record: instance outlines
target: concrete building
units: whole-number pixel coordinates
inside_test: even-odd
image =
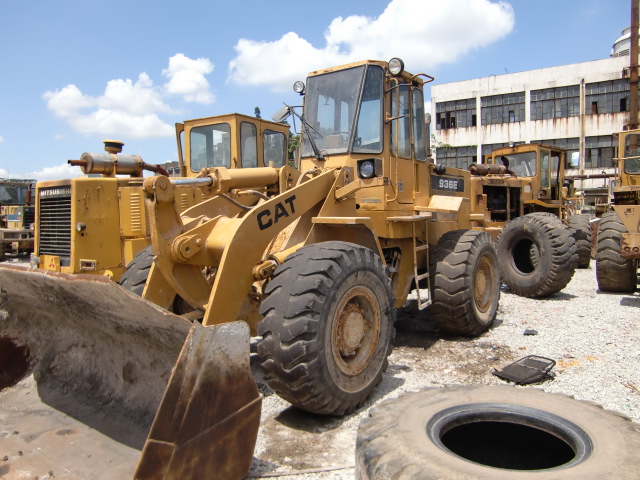
[[[432,145],[435,149],[436,162],[465,169],[473,162],[481,162],[483,156],[495,148],[515,144],[538,142],[568,149],[568,167],[576,174],[613,172],[614,142],[613,133],[621,130],[628,121],[629,101],[628,73],[629,67],[628,44],[626,54],[620,42],[628,41],[628,32],[615,42],[610,58],[588,62],[488,77],[431,86],[432,110]],[[606,196],[607,179],[582,181],[577,187],[590,191],[589,204],[598,196]]]

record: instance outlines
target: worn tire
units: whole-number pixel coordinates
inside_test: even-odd
[[[628,232],[620,220],[616,212],[607,212],[602,215],[598,232],[596,256],[596,276],[599,289],[603,291],[616,292],[634,292],[637,284],[637,260],[623,259],[620,255],[620,242],[622,233]]]
[[[497,255],[491,239],[485,232],[469,230],[459,230],[448,232],[442,236],[432,253],[430,261],[430,280],[432,295],[432,304],[428,311],[431,319],[439,329],[459,335],[476,336],[489,329],[495,319],[500,295],[500,278]]]
[[[584,269],[590,266],[592,246],[592,240],[590,220],[589,215],[580,214],[578,215],[573,215],[568,217],[567,222],[568,227],[571,229],[576,245],[578,260],[577,268]]]
[[[512,293],[522,296],[535,298],[549,296],[562,290],[569,282],[574,274],[578,259],[575,241],[568,227],[554,217],[533,213],[514,219],[506,225],[498,238],[497,250],[501,274],[504,282]]]
[[[137,295],[142,296],[151,267],[153,262],[154,256],[152,245],[149,245],[138,252],[127,266],[118,283],[126,289]],[[178,315],[193,311],[193,307],[186,302],[181,296],[176,295],[169,310]]]
[[[131,261],[126,267],[125,271],[121,277],[118,283],[125,288],[141,297],[153,262],[154,254],[152,245],[148,245],[137,253]]]
[[[534,478],[540,480],[598,480],[602,479],[623,480],[637,479],[640,462],[640,426],[619,414],[605,410],[594,404],[536,389],[507,386],[470,385],[428,389],[384,402],[369,412],[369,417],[361,420],[356,441],[356,478],[362,480],[418,480],[447,479],[484,480],[521,480]]]
[[[366,400],[380,381],[390,353],[394,336],[395,309],[389,279],[381,259],[370,250],[361,246],[345,242],[333,241],[305,246],[290,256],[276,270],[266,289],[267,298],[261,304],[260,313],[265,317],[258,325],[258,334],[263,337],[256,347],[268,383],[277,394],[297,407],[315,413],[331,415],[343,415],[361,406]]]

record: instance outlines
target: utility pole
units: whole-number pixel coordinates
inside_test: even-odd
[[[630,43],[630,75],[629,79],[630,93],[630,100],[629,121],[626,126],[626,130],[638,129],[638,85],[639,81],[638,68],[638,42],[639,20],[639,4],[640,0],[631,0],[631,20]]]

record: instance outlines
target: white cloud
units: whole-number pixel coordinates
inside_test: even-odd
[[[18,175],[8,173],[5,169],[0,169],[0,177],[7,178],[34,179],[38,181],[58,180],[77,177],[83,175],[80,167],[72,166],[66,163],[64,164],[52,167],[46,167],[41,170]]]
[[[169,114],[177,112],[166,101],[173,95],[181,95],[184,101],[209,104],[215,99],[209,91],[209,83],[204,76],[213,70],[213,66],[209,60],[204,58],[193,60],[181,54],[177,54],[169,59],[169,67],[161,73],[170,79],[163,87],[156,87],[147,73],[141,73],[135,82],[130,79],[115,79],[108,81],[102,95],[94,96],[83,94],[77,86],[72,84],[58,90],[45,92],[43,98],[47,103],[47,107],[57,116],[65,120],[75,131],[85,134],[100,134],[106,136],[117,136],[134,139],[165,137],[174,135],[174,127],[160,118],[160,114]]]
[[[288,90],[293,82],[303,77],[312,70],[364,59],[388,59],[395,56],[402,57],[410,71],[427,71],[440,64],[454,61],[470,51],[483,47],[504,37],[513,29],[515,18],[511,5],[503,1],[495,2],[488,0],[392,0],[378,17],[372,18],[362,16],[338,17],[332,21],[325,33],[325,45],[318,49],[292,31],[273,42],[240,39],[235,46],[237,56],[230,62],[228,81],[241,84],[260,85],[269,85],[276,90]]]
[[[0,137],[0,143],[3,143],[5,141],[3,137],[1,135]]]
[[[205,76],[214,70],[214,65],[206,58],[191,59],[181,54],[177,54],[169,59],[169,67],[161,73],[170,80],[164,85],[165,89],[169,94],[182,95],[185,101],[209,104],[213,102],[215,98],[213,94],[209,91],[209,84]]]

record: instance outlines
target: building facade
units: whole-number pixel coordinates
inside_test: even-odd
[[[614,133],[621,130],[628,121],[629,101],[629,55],[621,55],[595,61],[494,76],[432,86],[432,143],[437,163],[466,169],[473,162],[481,163],[484,155],[499,147],[524,143],[543,143],[569,150],[567,166],[574,174],[613,173]],[[606,187],[607,180],[591,179],[580,183],[577,187],[595,192]]]

